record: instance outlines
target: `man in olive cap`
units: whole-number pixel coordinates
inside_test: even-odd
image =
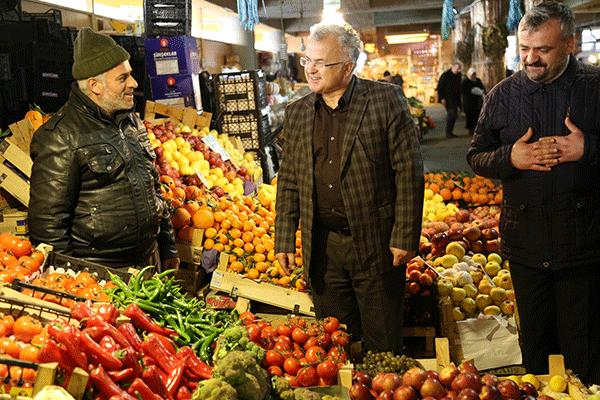
[[[82,27],[74,44],[73,82],[69,100],[49,121],[36,131],[32,139],[30,153],[33,161],[28,218],[30,238],[34,244],[45,243],[52,245],[55,251],[111,267],[120,268],[162,264],[162,269],[177,268],[180,262],[174,240],[173,228],[161,190],[160,178],[154,164],[155,154],[142,121],[134,112],[133,90],[139,85],[131,75],[130,55],[110,37]]]

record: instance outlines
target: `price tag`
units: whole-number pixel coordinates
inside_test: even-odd
[[[206,188],[210,188],[211,186],[207,179],[203,174],[202,172],[195,169],[194,168],[195,173],[200,181]]]
[[[201,139],[204,143],[208,145],[211,150],[221,155],[222,160],[225,161],[229,160],[230,158],[229,154],[227,152],[218,141],[215,137],[211,135],[206,136]]]

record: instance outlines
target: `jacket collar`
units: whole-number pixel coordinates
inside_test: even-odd
[[[109,115],[107,111],[94,102],[92,99],[82,92],[77,83],[77,81],[72,83],[70,96],[70,100],[74,102],[80,111],[91,115],[97,119],[115,123],[118,126],[124,119],[128,118],[133,122],[131,115],[133,108],[128,110],[120,110],[116,112],[114,118]]]
[[[523,86],[527,94],[532,94],[545,87],[552,85],[558,85],[564,88],[570,87],[573,83],[577,75],[581,69],[581,66],[577,60],[571,55],[569,55],[569,59],[567,67],[561,76],[550,83],[547,84],[535,82],[529,79],[523,70],[518,72]]]

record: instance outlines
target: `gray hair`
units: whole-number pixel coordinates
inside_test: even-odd
[[[84,94],[89,95],[91,92],[88,81],[89,77],[85,79],[77,80],[77,83],[79,88]],[[104,87],[106,84],[106,75],[107,71],[95,76],[90,78],[92,78],[98,80]]]
[[[309,40],[322,41],[326,36],[331,35],[337,37],[342,51],[347,54],[348,58],[356,64],[359,56],[363,49],[363,44],[357,31],[352,28],[349,24],[332,24],[321,23],[313,25],[310,29]]]
[[[568,6],[562,3],[554,1],[544,1],[527,11],[522,19],[520,29],[525,29],[531,31],[535,31],[544,23],[551,19],[556,19],[560,21],[563,40],[567,40],[575,35],[575,18],[572,9]]]

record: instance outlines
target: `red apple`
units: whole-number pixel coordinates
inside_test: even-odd
[[[429,240],[431,240],[432,236],[436,233],[437,233],[435,229],[430,227],[428,227],[422,229],[421,234]]]
[[[439,380],[445,388],[450,388],[451,384],[454,379],[460,372],[455,365],[451,364],[443,368],[439,373]],[[450,286],[452,286],[451,282],[447,281]],[[441,280],[438,284],[440,285]]]
[[[436,378],[427,377],[423,383],[419,391],[422,398],[431,397],[436,399],[440,399],[444,397],[446,393],[446,389],[443,386]]]
[[[498,239],[494,239],[492,240],[486,240],[484,243],[484,248],[486,252],[491,253],[497,253],[500,247],[500,243]]]
[[[351,400],[370,400],[374,398],[369,389],[366,385],[360,382],[355,382],[349,390],[349,396]]]
[[[395,373],[389,372],[379,372],[373,379],[371,387],[378,393],[388,389],[394,390],[399,387],[402,383],[402,378]]]
[[[438,232],[432,236],[431,241],[432,245],[436,247],[441,247],[445,248],[446,246],[450,241],[450,240],[445,232]]]
[[[502,396],[500,392],[497,388],[496,386],[484,385],[481,390],[479,396],[480,400],[502,400]]]
[[[394,391],[393,390],[387,389],[378,394],[378,395],[375,400],[393,400],[393,395]]]
[[[468,387],[466,388],[461,389],[458,395],[457,400],[479,400],[479,393],[475,390],[471,388]]]
[[[529,382],[521,382],[519,386],[522,395],[523,394],[533,396],[534,398],[538,396],[538,394],[537,390],[533,384]]]
[[[465,239],[470,242],[476,241],[476,240],[480,239],[481,233],[481,229],[477,226],[472,226],[465,228],[463,231],[463,235]]]
[[[429,242],[420,242],[419,245],[419,252],[426,255],[427,254],[431,252],[432,248],[432,244]]]
[[[470,250],[471,250],[475,253],[481,253],[484,249],[484,245],[482,241],[480,240],[474,240],[476,241],[472,241],[468,242],[468,246]]]
[[[427,378],[427,373],[425,370],[418,367],[412,367],[404,373],[402,378],[402,382],[407,385],[412,386],[415,390],[419,391],[424,382]]]
[[[406,384],[404,384],[400,386],[394,391],[393,398],[395,400],[417,400],[418,396],[418,394],[414,388],[413,387]]]
[[[513,380],[509,379],[503,379],[498,383],[497,387],[501,394],[504,399],[511,399],[516,400],[520,398],[521,394],[519,387]]]
[[[459,371],[464,372],[470,373],[474,375],[479,379],[481,378],[480,374],[476,367],[475,367],[473,363],[469,362],[462,362],[458,367]]]
[[[536,400],[556,400],[553,397],[546,395],[539,395]]]
[[[480,378],[475,375],[471,373],[465,372],[460,372],[455,378],[452,382],[451,385],[452,390],[460,391],[465,388],[471,388],[477,392],[481,389],[482,385]]]
[[[469,210],[461,209],[455,213],[455,217],[457,221],[463,223],[469,221],[470,216],[470,212]]]
[[[433,245],[432,244],[430,253],[432,256],[439,257],[443,256],[445,253],[445,246],[437,246]]]
[[[463,238],[463,231],[460,229],[454,229],[452,228],[445,233],[450,241],[455,241],[462,240]]]
[[[426,371],[429,378],[431,378],[435,379],[439,381],[439,373],[437,371],[433,370],[428,370]]]
[[[496,239],[500,236],[499,235],[496,229],[492,228],[486,228],[481,230],[481,234],[482,240],[491,240]]]
[[[499,381],[498,377],[492,374],[486,373],[481,378],[483,385],[493,386],[497,386],[500,380]]]

